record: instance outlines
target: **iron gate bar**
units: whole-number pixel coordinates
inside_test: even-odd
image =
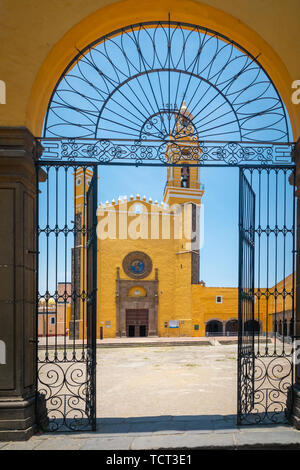
[[[97,166],[94,166],[93,176],[88,189],[87,196],[87,246],[86,250],[87,254],[87,312],[87,372],[88,382],[86,402],[87,406],[86,412],[89,418],[93,432],[96,431],[96,350],[97,306],[97,235],[96,237],[98,199],[97,194],[98,179]]]

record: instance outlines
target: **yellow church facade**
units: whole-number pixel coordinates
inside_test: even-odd
[[[184,103],[177,116],[175,130],[177,139],[180,143],[180,154],[186,154],[186,161],[181,162],[181,166],[167,166],[167,181],[161,203],[136,196],[126,197],[98,207],[97,246],[98,259],[97,294],[97,337],[178,336],[205,336],[206,326],[210,320],[221,322],[224,332],[228,321],[231,330],[237,331],[237,289],[206,288],[204,283],[199,281],[200,256],[200,225],[201,203],[204,192],[200,179],[200,168],[196,166],[184,166],[184,164],[196,163],[199,156],[199,146],[194,137],[193,117]],[[178,146],[171,143],[166,146],[165,157],[168,163],[176,161]]]
[[[199,158],[199,144],[194,136],[193,117],[184,103],[178,114],[175,128],[177,140],[176,144],[169,142],[166,146],[165,157],[167,162],[174,164],[167,167],[167,179],[161,204],[139,195],[119,198],[98,206],[97,213],[97,338],[161,336],[172,337],[180,336],[197,337],[208,335],[238,335],[238,287],[206,287],[205,282],[199,280],[201,233],[202,226],[201,211],[204,189],[200,179],[200,167],[195,164]],[[280,313],[282,309],[282,323],[288,319],[285,313],[292,312],[289,297],[283,302],[281,293],[284,289],[284,280],[267,293],[262,289],[255,291],[254,315],[255,321],[247,327],[261,333],[284,331],[284,325],[279,323]],[[79,226],[86,222],[86,196],[93,171],[78,169],[74,178],[74,202]],[[77,272],[72,289],[78,291],[86,291],[86,260],[82,238],[75,241],[79,251]],[[82,337],[85,313],[83,304],[73,305],[72,320],[77,319],[77,337]],[[186,160],[180,162],[180,166],[174,163],[180,145],[180,154],[186,154]]]
[[[194,242],[186,234],[176,237],[177,233],[186,225],[192,233],[193,218],[197,218],[197,206],[187,200],[177,207],[178,212],[174,213],[160,205],[144,200],[138,196],[121,202],[103,207],[98,209],[98,229],[101,235],[98,239],[98,263],[97,318],[98,330],[102,327],[103,337],[146,336],[205,336],[206,324],[212,320],[221,322],[225,329],[228,322],[237,321],[238,301],[238,293],[236,288],[206,287],[199,279],[199,250]],[[131,235],[135,234],[132,224],[138,227],[139,239],[131,238],[130,234],[120,233],[120,225],[123,221]],[[105,237],[105,226],[108,231],[109,225],[112,232],[116,227],[116,238]],[[237,331],[237,325],[231,325],[231,329],[225,331]]]

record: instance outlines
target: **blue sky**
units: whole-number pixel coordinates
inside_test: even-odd
[[[238,229],[238,194],[239,174],[237,168],[201,168],[201,181],[205,186],[205,193],[203,198],[204,212],[204,245],[201,251],[201,261],[200,278],[211,286],[237,286]],[[118,195],[137,195],[150,197],[154,200],[162,201],[163,191],[166,180],[166,168],[139,167],[118,167],[100,166],[98,170],[99,178],[99,200],[104,202],[113,198],[117,201]]]
[[[201,261],[200,278],[211,286],[237,286],[238,238],[238,170],[234,168],[201,168],[201,180],[205,186],[205,193],[203,198],[204,212],[204,244],[200,252]],[[161,202],[166,179],[166,168],[160,167],[140,167],[98,166],[98,173],[99,177],[98,188],[99,202],[117,200],[120,195],[139,195]],[[57,180],[58,191],[56,194],[56,173],[54,169],[50,169],[48,186],[49,196],[49,224],[53,227],[57,220],[59,227],[63,227],[66,221],[71,229],[74,218],[72,170],[67,171],[68,197],[65,201],[65,169],[59,168]],[[54,233],[49,236],[48,255],[48,284],[52,291],[56,282],[70,281],[71,251],[73,244],[73,234],[66,236],[59,234],[57,245]],[[40,291],[46,290],[47,247],[45,234],[40,234]],[[40,195],[40,224],[43,228],[47,222],[46,202],[47,198],[47,186],[45,182],[40,185],[42,191]],[[68,270],[65,274],[65,263]]]

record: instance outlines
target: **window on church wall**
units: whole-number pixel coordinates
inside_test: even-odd
[[[222,296],[216,296],[216,303],[220,303],[219,304],[223,303],[223,299]]]
[[[141,204],[137,204],[134,206],[134,210],[135,214],[141,214],[143,211],[143,206]]]

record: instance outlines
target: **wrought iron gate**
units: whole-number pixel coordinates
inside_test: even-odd
[[[38,378],[40,427],[52,431],[70,431],[94,430],[96,426],[96,309],[97,243],[96,235],[97,181],[97,165],[86,165],[50,163],[46,165],[41,162],[37,167],[38,195],[38,268],[37,331],[39,338],[37,355],[38,359]]]
[[[37,302],[39,342],[38,353],[38,374],[39,388],[48,409],[50,430],[95,428],[96,290],[97,253],[95,232],[97,194],[96,165],[172,166],[240,166],[240,237],[238,400],[238,423],[277,422],[286,418],[285,405],[287,391],[293,380],[291,341],[293,337],[295,217],[294,190],[294,167],[289,119],[283,102],[271,79],[256,57],[230,38],[202,26],[168,20],[129,25],[97,39],[78,52],[64,70],[54,89],[48,105],[42,137],[37,139],[43,150],[37,165],[39,181],[38,228],[38,279],[39,289]]]
[[[295,172],[292,167],[240,167],[239,239],[239,330],[238,353],[238,424],[278,423],[287,421],[289,413],[288,392],[293,382],[293,352],[295,284]]]

